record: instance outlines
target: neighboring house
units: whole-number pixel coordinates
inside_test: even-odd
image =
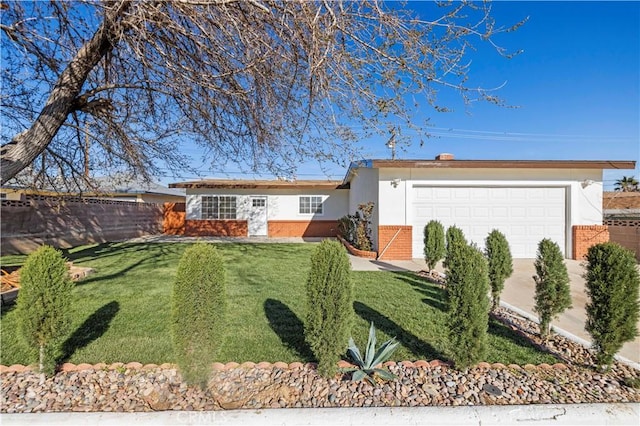
[[[150,203],[162,204],[167,202],[174,203],[185,203],[185,193],[184,189],[176,189],[168,188],[152,182],[136,181],[116,181],[104,178],[100,178],[95,180],[100,189],[99,191],[91,190],[85,191],[81,194],[61,193],[50,190],[31,189],[19,186],[3,186],[0,190],[0,198],[8,200],[24,200],[29,197],[38,196],[47,196],[51,197],[66,196],[75,197],[81,195],[85,198],[96,198],[105,200]]]
[[[631,219],[640,220],[640,191],[632,192],[617,192],[605,192],[603,195],[603,214],[605,220],[620,219]]]
[[[454,160],[452,154],[441,154],[434,160],[367,160],[351,163],[343,181],[267,181],[207,180],[169,184],[171,188],[186,188],[186,217],[184,234],[190,235],[263,236],[328,236],[337,234],[337,219],[347,214],[353,214],[360,204],[372,201],[375,205],[372,221],[373,245],[380,259],[407,259],[423,257],[423,228],[429,220],[437,219],[446,227],[456,225],[462,229],[469,240],[483,248],[486,235],[493,229],[498,229],[507,236],[514,258],[535,258],[538,242],[545,237],[558,243],[566,257],[581,259],[589,245],[609,239],[606,227],[602,226],[602,169],[634,169],[635,161]]]

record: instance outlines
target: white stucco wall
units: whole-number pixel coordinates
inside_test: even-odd
[[[379,170],[379,225],[412,225],[411,208],[414,185],[439,186],[488,186],[492,187],[505,186],[530,187],[566,187],[566,202],[567,228],[566,255],[569,256],[572,251],[571,230],[572,225],[602,225],[602,170],[583,169],[434,169],[385,168]],[[397,181],[397,186],[392,185],[392,181]]]
[[[267,196],[267,220],[335,220],[347,214],[349,199],[349,190],[344,189],[336,190],[299,189],[267,190],[237,189],[188,189],[186,197],[186,218],[190,220],[201,219],[201,195],[237,195],[237,220],[247,219],[250,205],[251,196]],[[323,196],[323,214],[299,214],[299,200],[299,196]]]
[[[348,207],[348,214],[355,214],[360,204],[371,202],[375,203],[374,209],[371,221],[372,239],[374,251],[377,251],[379,214],[379,200],[378,183],[379,169],[367,169],[363,168],[357,170],[350,183]]]

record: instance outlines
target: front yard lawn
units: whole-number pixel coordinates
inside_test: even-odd
[[[64,253],[75,265],[93,267],[97,272],[77,284],[74,293],[74,322],[69,336],[63,346],[62,362],[87,363],[139,362],[160,364],[174,361],[169,330],[171,291],[178,261],[187,245],[174,243],[156,244],[112,243],[78,247]],[[217,358],[221,362],[267,361],[274,362],[312,361],[313,357],[304,341],[303,326],[305,303],[305,284],[314,244],[225,244],[217,244],[226,261],[229,300],[226,337]],[[374,321],[380,342],[394,336],[402,344],[394,355],[393,360],[448,359],[444,290],[409,272],[353,272],[355,292],[353,337],[360,348],[365,345],[370,321]],[[497,321],[490,320],[489,347],[486,361],[521,364],[554,363],[556,358],[538,350],[527,341]],[[1,345],[0,362],[5,365],[34,363],[37,359],[36,353],[25,346],[17,336],[15,310],[3,306],[1,321]],[[23,264],[25,256],[5,256],[0,259],[3,267]]]

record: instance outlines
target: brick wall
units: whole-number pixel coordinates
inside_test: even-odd
[[[384,225],[378,227],[378,251],[380,260],[412,260],[412,226],[396,225]],[[394,240],[387,248],[387,245],[392,239]],[[399,229],[400,230],[399,234],[393,239]]]
[[[588,251],[588,249],[594,245],[604,242],[608,242],[610,239],[610,234],[606,225],[574,225],[572,229],[573,259],[578,260],[583,260]]]
[[[223,237],[227,236],[232,237],[246,237],[248,234],[248,222],[245,220],[185,220],[184,236],[218,236]]]
[[[610,237],[610,241],[615,242],[628,249],[632,250],[635,254],[636,259],[640,262],[640,225],[630,226],[622,226],[618,225],[612,226],[608,226]]]
[[[163,234],[172,235],[184,235],[185,230],[186,210],[186,203],[164,203],[163,226]]]
[[[292,220],[270,220],[268,223],[268,237],[334,237],[337,235],[338,223],[336,220],[295,221]]]
[[[3,200],[1,206],[1,227],[0,248],[2,254],[21,253],[29,253],[44,243],[59,248],[67,248],[84,244],[117,241],[150,234],[162,233],[163,209],[162,205],[72,197],[56,197],[34,196],[22,201]]]

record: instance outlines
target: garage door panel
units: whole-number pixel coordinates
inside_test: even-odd
[[[535,258],[538,242],[544,238],[549,238],[558,243],[563,251],[565,246],[566,221],[565,216],[565,188],[481,187],[415,187],[414,192],[413,216],[414,242],[414,256],[423,257],[423,229],[427,222],[432,219],[439,220],[445,228],[455,225],[462,229],[468,240],[475,242],[482,250],[487,234],[494,229],[499,229],[506,237],[510,244],[513,256],[517,258]]]

